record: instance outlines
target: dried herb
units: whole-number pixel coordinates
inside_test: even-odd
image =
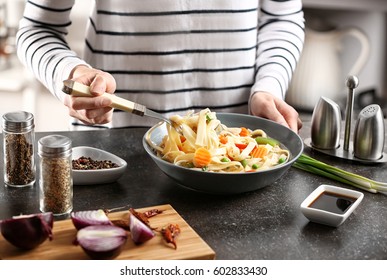
[[[25,135],[21,134],[5,134],[5,170],[8,181],[7,183],[11,185],[27,185],[35,180],[35,170],[34,159],[33,144],[29,143]]]

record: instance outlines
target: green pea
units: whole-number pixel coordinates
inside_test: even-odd
[[[221,159],[221,162],[230,162],[230,159],[226,157],[225,157]]]
[[[284,163],[286,160],[286,158],[284,157],[280,157],[278,161],[278,164]]]

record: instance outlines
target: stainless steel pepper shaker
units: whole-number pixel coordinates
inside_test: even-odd
[[[62,215],[70,213],[73,208],[73,190],[72,167],[72,141],[68,137],[60,135],[50,135],[40,139],[38,143],[38,152],[40,159],[39,170],[39,182],[40,210],[43,212],[51,212],[55,215]]]
[[[34,125],[34,117],[32,113],[21,111],[5,113],[2,118],[3,134],[4,166],[4,182],[6,186],[21,187],[32,186],[35,182],[36,175],[35,154],[34,144],[35,140]]]
[[[385,139],[384,118],[382,110],[379,105],[375,104],[371,104],[363,109],[359,114],[358,119],[356,123],[354,134],[354,156],[361,159],[370,160],[377,160],[381,158],[383,154],[384,145]]]

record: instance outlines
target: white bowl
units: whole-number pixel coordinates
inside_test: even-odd
[[[81,185],[104,184],[114,182],[122,176],[127,166],[127,162],[119,157],[113,154],[103,150],[91,147],[85,146],[79,146],[77,147],[73,147],[72,152],[72,159],[77,159],[83,156],[88,157],[94,160],[109,160],[119,165],[119,167],[113,168],[104,169],[88,170],[73,170],[73,185]]]
[[[338,187],[329,185],[321,185],[311,193],[301,204],[301,210],[305,217],[307,217],[310,221],[335,227],[340,226],[351,214],[360,203],[365,195],[361,192]]]

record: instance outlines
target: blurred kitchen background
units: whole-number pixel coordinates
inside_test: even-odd
[[[344,112],[347,93],[345,86],[345,79],[349,74],[359,76],[359,85],[356,90],[355,109],[360,109],[372,103],[378,103],[385,111],[387,96],[387,57],[386,53],[387,33],[387,0],[303,0],[306,19],[307,34],[305,49],[298,66],[286,100],[300,111],[303,120],[309,120],[314,106],[319,97],[323,95],[332,99],[339,104]],[[19,20],[22,16],[25,0],[0,0],[0,114],[16,110],[29,111],[35,115],[36,131],[61,131],[69,129],[69,119],[66,107],[58,101],[28,73],[18,61],[15,52],[15,34]],[[73,49],[82,54],[83,38],[83,33],[92,0],[76,0],[72,15],[73,24],[70,29],[68,40]]]

